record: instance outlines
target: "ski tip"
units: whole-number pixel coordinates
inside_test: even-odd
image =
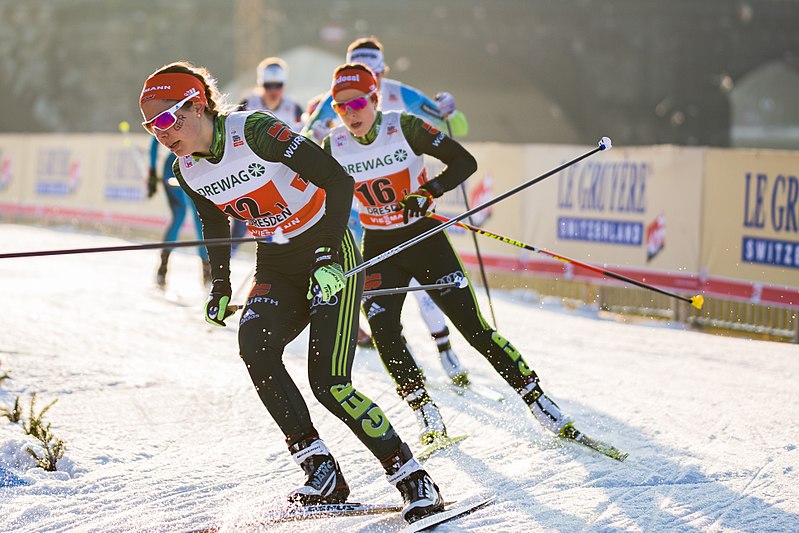
[[[702,295],[698,295],[691,298],[691,305],[696,308],[701,310],[704,302],[703,296]]]
[[[433,442],[429,444],[422,450],[415,455],[417,460],[421,461],[425,461],[437,452],[450,448],[451,446],[468,438],[468,435],[460,435],[452,437],[446,436],[436,438]]]
[[[600,150],[604,151],[609,150],[612,148],[612,142],[610,138],[605,136],[600,139],[600,140],[598,144],[600,148]]]
[[[414,533],[431,529],[440,524],[452,521],[477,511],[494,502],[496,497],[492,495],[488,496],[480,496],[450,503],[446,503],[443,510],[429,514],[412,522],[399,531],[401,533]]]
[[[572,422],[568,422],[560,431],[558,437],[576,442],[617,461],[622,462],[628,457],[628,453],[602,441],[588,436],[576,428]]]

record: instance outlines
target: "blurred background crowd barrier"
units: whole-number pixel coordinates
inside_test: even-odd
[[[501,235],[686,295],[706,294],[706,307],[701,312],[656,294],[632,288],[594,273],[494,240],[479,237],[483,259],[493,287],[512,288],[522,287],[597,304],[604,309],[633,310],[702,325],[743,329],[796,340],[799,302],[799,153],[792,151],[661,146],[616,147],[577,164],[476,215],[473,223]],[[39,135],[0,135],[0,217],[5,221],[66,224],[137,238],[157,239],[166,223],[163,198],[146,199],[143,163],[149,147],[150,136],[111,134]],[[478,159],[478,172],[467,182],[471,206],[478,205],[583,153],[586,146],[483,143],[465,143]],[[456,227],[448,231],[469,268],[477,265],[472,240]],[[445,194],[439,203],[438,213],[452,217],[465,211],[459,190]],[[191,238],[192,227],[185,226],[185,237]]]

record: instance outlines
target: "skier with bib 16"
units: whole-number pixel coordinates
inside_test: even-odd
[[[369,67],[361,63],[340,65],[335,71],[332,84],[333,108],[343,121],[323,142],[323,148],[334,156],[355,179],[355,196],[360,205],[360,220],[364,228],[363,258],[369,260],[441,224],[424,215],[435,206],[435,199],[456,187],[478,169],[474,157],[461,145],[419,117],[407,113],[378,111],[379,99],[375,76]],[[450,288],[430,292],[431,296],[469,343],[482,354],[525,402],[535,418],[547,429],[560,436],[568,436],[573,428],[571,421],[542,390],[537,373],[528,366],[517,349],[489,325],[481,315],[470,283],[468,289]],[[431,443],[440,437],[446,437],[446,428],[439,410],[426,391],[423,374],[409,353],[403,340],[400,316],[405,294],[392,294],[366,298],[363,304],[378,352],[400,395],[417,415],[423,442]],[[366,269],[366,278],[370,289],[407,285],[412,277],[424,284],[442,283],[466,276],[464,267],[445,234],[440,232]],[[447,165],[436,177],[428,180],[423,157],[426,153]]]

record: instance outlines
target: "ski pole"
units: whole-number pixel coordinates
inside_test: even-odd
[[[364,262],[344,274],[348,277],[366,269],[408,248],[466,218],[519,192],[528,187],[545,179],[598,152],[611,149],[612,145],[611,139],[603,136],[597,147],[584,154],[561,165],[500,195],[457,216],[449,221],[416,236]]]
[[[578,266],[624,282],[632,284],[641,288],[650,290],[689,303],[694,307],[701,310],[703,303],[703,296],[699,295],[688,298],[622,275],[585,263],[539,248],[503,236],[462,222],[456,222],[456,224],[475,233],[489,237],[512,245],[521,248],[546,255],[560,261]],[[443,222],[453,220],[436,214],[428,213],[430,217]]]
[[[476,235],[472,234],[472,238],[478,262],[481,277],[486,294],[490,311],[495,330],[498,327],[486,273],[480,249]],[[467,191],[465,184],[461,181],[460,189],[465,208],[468,210],[470,209],[469,201]],[[445,121],[450,138],[454,138],[452,132],[452,128],[449,119],[445,119]],[[473,221],[470,216],[467,221],[472,225]]]
[[[216,246],[229,245],[233,243],[257,242],[283,244],[289,241],[281,232],[274,235],[263,237],[222,238],[186,241],[162,242],[133,245],[127,245],[83,248],[22,252],[0,253],[0,259],[30,257],[64,255],[92,253],[126,251],[201,246]]]
[[[404,293],[423,290],[442,290],[448,288],[464,288],[468,286],[468,279],[465,277],[453,282],[423,285],[412,287],[397,287],[364,291],[363,298]],[[226,307],[234,313],[242,309],[245,306],[241,304],[231,304]]]
[[[417,291],[440,290],[448,288],[465,288],[468,284],[468,279],[464,277],[454,282],[433,284],[414,286],[379,289],[364,291],[363,294],[363,298],[412,292]]]

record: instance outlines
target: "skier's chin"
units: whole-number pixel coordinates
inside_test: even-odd
[[[189,154],[185,153],[184,144],[180,141],[176,141],[167,148],[178,157],[182,157]]]
[[[351,130],[355,135],[360,137],[361,136],[365,135],[366,131],[362,131],[364,123],[362,121],[358,121],[351,124]]]

